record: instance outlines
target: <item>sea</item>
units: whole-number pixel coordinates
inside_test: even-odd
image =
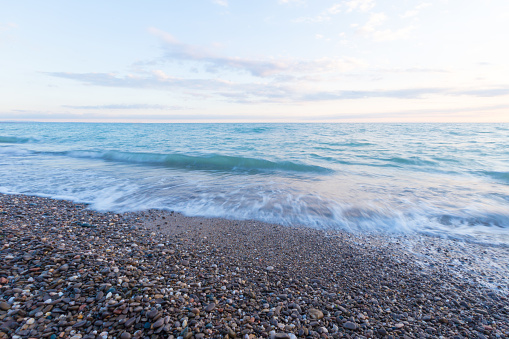
[[[8,194],[27,194],[86,203],[94,210],[121,212],[160,209],[179,212],[189,216],[218,217],[232,219],[247,219],[280,224],[359,233],[390,234],[420,234],[509,248],[509,124],[460,124],[324,123],[298,124],[276,123],[258,124],[214,123],[170,124],[120,123],[39,123],[0,123],[0,192]]]

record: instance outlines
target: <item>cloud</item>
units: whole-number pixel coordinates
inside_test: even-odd
[[[136,75],[130,74],[125,76],[109,73],[77,73],[59,72],[45,73],[50,76],[74,80],[87,85],[109,87],[114,87],[144,89],[171,90],[192,96],[194,98],[201,95],[206,98],[221,97],[234,102],[248,102],[268,100],[271,101],[285,101],[283,100],[275,100],[277,97],[281,99],[286,98],[290,99],[291,95],[291,91],[284,86],[280,85],[263,82],[247,83],[236,83],[229,81],[218,79],[186,79],[173,77],[166,74],[160,70],[142,75]]]
[[[123,121],[128,122],[133,121],[135,122],[144,121],[262,121],[278,120],[278,117],[272,114],[241,115],[237,114],[212,115],[196,113],[190,114],[176,114],[172,113],[154,114],[122,114],[105,116],[103,112],[89,112],[85,113],[77,112],[63,112],[28,110],[14,110],[8,111],[0,112],[0,122],[19,121],[67,121],[71,120],[78,121]],[[413,109],[401,111],[364,113],[357,113],[325,114],[323,115],[317,114],[301,117],[297,120],[308,121],[329,121],[350,120],[359,121],[359,119],[379,120],[396,119],[400,121],[405,118],[410,118],[413,122],[417,118],[430,122],[429,118],[437,118],[441,119],[449,117],[457,117],[464,118],[470,116],[476,118],[481,111],[485,119],[489,122],[489,113],[492,111],[505,110],[509,108],[509,104],[502,104],[498,105],[490,105],[484,106],[431,109]]]
[[[441,93],[445,90],[436,88],[417,88],[413,89],[385,90],[374,90],[370,91],[358,90],[353,90],[330,92],[317,92],[303,96],[305,101],[341,100],[360,99],[383,97],[388,98],[411,99],[419,98],[425,95]]]
[[[325,14],[321,14],[311,17],[301,17],[293,20],[293,22],[298,23],[315,23],[326,22],[331,20],[331,18],[329,15]]]
[[[309,17],[301,17],[292,21],[299,23],[315,23],[326,22],[332,20],[333,16],[338,14],[342,12],[345,7],[347,13],[355,11],[365,12],[369,12],[375,5],[374,0],[352,0],[341,3],[336,3],[331,6],[317,15]]]
[[[288,4],[295,3],[299,4],[304,3],[304,0],[278,0],[278,3],[283,4]]]
[[[18,25],[14,23],[10,22],[3,24],[0,23],[0,32],[5,31],[7,31],[18,27]]]
[[[135,74],[129,74],[125,76],[120,76],[113,73],[81,73],[59,72],[50,72],[45,74],[52,76],[80,81],[85,84],[109,87],[142,88],[154,88],[158,89],[175,88],[197,89],[198,90],[220,88],[227,86],[229,82],[215,79],[186,79],[169,76],[160,70],[156,70],[144,76]]]
[[[226,0],[213,0],[213,4],[214,3],[221,6],[228,7],[228,1]]]
[[[204,114],[177,114],[173,113],[149,114],[144,113],[142,114],[137,113],[133,114],[123,112],[118,112],[118,114],[108,114],[107,116],[102,112],[88,112],[84,113],[80,112],[59,112],[49,111],[27,110],[11,110],[13,111],[0,112],[0,119],[3,121],[65,121],[73,120],[82,121],[123,121],[158,120],[218,120],[223,119],[223,116],[212,116]],[[224,116],[233,120],[236,116]],[[239,117],[239,121],[244,117]]]
[[[382,68],[373,70],[376,72],[391,73],[450,73],[451,71],[446,69],[436,68],[435,68],[410,67],[412,68]]]
[[[462,118],[471,116],[475,117],[478,116],[478,112],[483,112],[484,115],[488,112],[509,108],[509,105],[490,105],[492,106],[462,107],[450,109],[435,109],[413,109],[401,111],[365,113],[355,113],[321,115],[315,115],[306,117],[305,120],[316,121],[329,121],[350,120],[359,121],[359,119],[363,119],[387,121],[387,119],[396,119],[400,122],[406,118],[415,123],[416,119],[428,122],[430,118],[444,118],[457,116]]]
[[[315,38],[318,40],[327,41],[331,41],[331,39],[329,38],[327,38],[321,34],[315,34]]]
[[[509,95],[509,88],[493,88],[489,89],[485,89],[467,90],[456,92],[460,95],[472,96],[481,97],[492,97]]]
[[[387,20],[387,16],[383,13],[373,13],[368,20],[365,25],[362,26],[357,30],[361,33],[365,34],[369,34],[375,32],[377,27],[381,25]]]
[[[247,121],[274,120],[278,120],[278,117],[270,114],[258,114],[254,115],[244,114],[229,114],[215,115],[198,113],[188,114],[190,113],[180,114],[171,113],[153,114],[128,114],[120,112],[116,115],[110,114],[106,116],[101,112],[89,112],[85,113],[77,112],[60,112],[56,113],[51,111],[23,110],[14,110],[10,111],[0,112],[0,123],[14,121],[80,121],[87,122],[100,121],[115,122],[120,121],[124,122],[157,121],[233,121]]]
[[[18,28],[18,25],[14,23],[10,22],[6,23],[0,23],[0,47],[3,47],[3,45],[6,39],[9,39],[9,35],[8,31]]]
[[[319,14],[312,17],[303,17],[293,20],[293,22],[302,23],[313,23],[326,22],[331,20],[332,19],[332,15],[336,15],[340,13],[341,11],[342,5],[343,4],[339,3],[333,5],[326,10]]]
[[[308,61],[284,59],[257,59],[234,57],[225,57],[203,48],[186,44],[180,42],[171,35],[155,28],[151,28],[150,32],[158,37],[163,41],[165,53],[164,59],[171,61],[180,61],[195,62],[203,64],[205,71],[212,73],[216,73],[221,70],[228,71],[246,72],[253,76],[262,78],[275,76],[280,74],[299,73],[344,72],[362,66],[363,62],[352,58],[334,59],[328,58],[324,58]]]
[[[357,29],[357,32],[378,42],[400,40],[409,38],[411,31],[415,29],[415,26],[410,26],[404,27],[400,29],[395,30],[389,29],[378,29],[387,21],[388,17],[383,13],[372,13],[369,18],[367,22],[362,26]]]
[[[88,105],[83,106],[67,105],[61,107],[69,108],[85,110],[106,110],[104,109],[113,110],[139,110],[143,109],[158,110],[176,110],[185,109],[185,107],[177,106],[156,105],[152,104],[110,104],[106,105]]]
[[[422,3],[418,5],[414,8],[414,9],[406,11],[401,17],[404,18],[411,18],[416,16],[425,8],[431,6],[431,3]]]
[[[347,8],[347,12],[351,12],[355,10],[357,10],[363,12],[367,12],[373,8],[375,7],[375,1],[373,0],[351,0],[344,3]]]
[[[488,97],[502,96],[509,95],[509,88],[503,88],[481,89],[473,90],[442,88],[414,88],[412,89],[380,90],[362,91],[347,91],[325,92],[316,92],[302,97],[306,101],[340,100],[377,98],[417,99],[432,95],[461,96]]]
[[[326,101],[333,101],[375,98],[418,99],[431,95],[488,97],[492,97],[509,95],[509,86],[505,87],[476,89],[428,88],[395,89],[391,90],[352,90],[322,91],[310,88],[303,89],[297,84],[279,84],[271,82],[238,83],[217,79],[184,79],[171,77],[160,71],[143,76],[119,76],[114,74],[98,73],[46,73],[51,76],[75,80],[88,85],[111,87],[120,87],[146,89],[146,88],[177,91],[191,96],[204,95],[208,97],[222,98],[228,101],[238,103],[280,103]]]
[[[343,4],[339,3],[331,6],[327,11],[328,13],[333,14],[337,14],[341,12],[342,5]]]
[[[408,26],[397,30],[393,30],[389,29],[374,31],[371,35],[373,40],[379,42],[388,41],[401,40],[410,38],[411,34],[411,32],[416,28],[413,26]]]

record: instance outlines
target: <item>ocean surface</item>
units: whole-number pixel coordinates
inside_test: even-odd
[[[488,245],[509,246],[509,124],[121,124],[99,123],[0,123],[0,192],[36,195],[89,203],[91,208],[103,211],[136,211],[150,209],[166,209],[192,216],[221,217],[235,219],[252,219],[289,225],[305,225],[317,228],[389,234],[423,234],[459,239]]]

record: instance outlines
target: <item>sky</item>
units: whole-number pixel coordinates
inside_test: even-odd
[[[116,122],[509,122],[509,0],[396,0],[269,0],[245,1],[235,0],[153,1],[0,0],[0,121],[93,121]]]

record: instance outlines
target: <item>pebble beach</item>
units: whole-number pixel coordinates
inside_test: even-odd
[[[246,338],[509,338],[509,307],[506,266],[488,268],[479,257],[472,256],[475,250],[463,244],[453,245],[432,238],[412,243],[389,237],[323,231],[304,227],[289,227],[246,220],[242,221],[188,217],[168,211],[152,210],[134,213],[102,213],[90,210],[86,204],[29,196],[0,194],[0,338]],[[486,255],[500,256],[501,262],[507,262],[507,249],[487,248]],[[454,265],[469,268],[456,269]]]

